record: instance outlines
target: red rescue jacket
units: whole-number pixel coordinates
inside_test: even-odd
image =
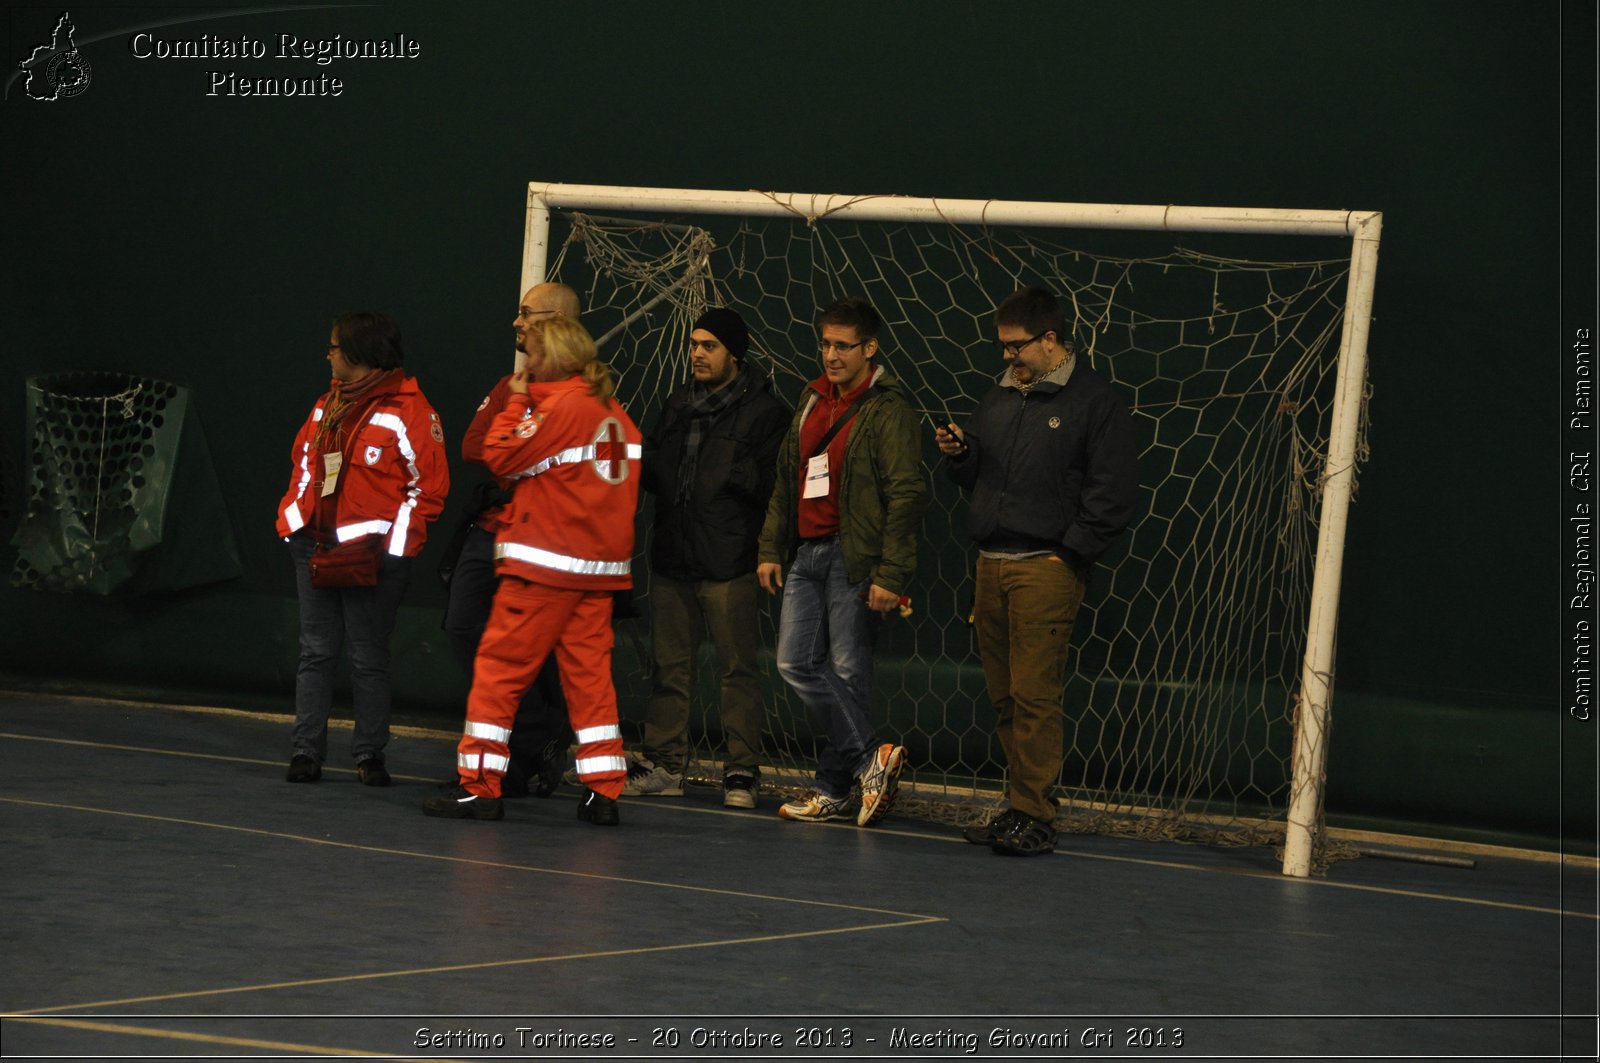
[[[345,416],[337,490],[325,500],[322,495],[325,471],[324,454],[313,445],[316,429],[332,393],[323,394],[296,436],[291,455],[292,467],[289,485],[277,509],[277,533],[286,538],[306,528],[322,538],[346,541],[374,534],[385,535],[384,548],[392,555],[416,556],[425,542],[427,525],[441,513],[450,484],[440,420],[413,378],[401,376],[396,384]]]
[[[513,495],[496,542],[497,572],[564,588],[606,591],[632,587],[631,564],[642,452],[642,435],[619,403],[594,399],[581,376],[554,382],[530,383],[527,396],[511,392],[484,436],[481,461],[491,473],[512,483]]]

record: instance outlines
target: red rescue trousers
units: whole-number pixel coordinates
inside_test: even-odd
[[[458,771],[462,786],[471,793],[490,798],[500,797],[502,777],[509,763],[508,743],[517,706],[552,649],[555,653],[571,724],[577,738],[576,773],[581,783],[605,797],[617,799],[627,777],[611,663],[614,638],[611,625],[613,592],[563,589],[502,574],[477,653],[463,736],[458,747]]]

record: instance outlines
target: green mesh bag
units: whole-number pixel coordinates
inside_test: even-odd
[[[25,431],[29,450],[24,515],[12,542],[18,549],[12,584],[42,590],[108,595],[168,592],[237,577],[243,571],[238,546],[189,389],[154,379],[106,371],[38,375],[27,380]]]

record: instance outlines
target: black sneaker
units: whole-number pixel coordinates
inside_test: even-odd
[[[620,820],[617,802],[613,799],[605,797],[592,790],[587,790],[577,809],[577,818],[591,823],[597,826],[617,826]]]
[[[998,854],[1014,856],[1036,856],[1053,852],[1057,834],[1052,823],[1023,814],[1017,814],[1008,827],[996,836],[990,845],[992,851]]]
[[[391,785],[392,779],[386,769],[384,759],[380,757],[373,757],[358,762],[356,766],[357,777],[362,785],[377,787],[386,787]]]
[[[286,774],[286,781],[293,783],[306,783],[319,781],[321,774],[320,763],[311,756],[304,754],[295,754],[290,761]]]
[[[500,798],[488,798],[472,794],[463,787],[457,786],[454,791],[436,795],[425,800],[422,806],[425,816],[458,819],[501,820],[505,814]]]
[[[980,845],[992,845],[997,838],[1011,828],[1015,819],[1020,814],[1008,808],[995,815],[986,823],[969,826],[962,831],[963,837],[970,843]]]

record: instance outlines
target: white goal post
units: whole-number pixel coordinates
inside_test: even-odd
[[[1283,874],[1303,878],[1310,873],[1321,821],[1334,669],[1337,613],[1347,518],[1358,458],[1366,381],[1367,348],[1382,220],[1379,212],[918,198],[894,195],[824,195],[746,191],[690,190],[530,182],[528,189],[520,293],[546,278],[551,248],[551,213],[556,210],[677,216],[686,214],[799,219],[814,227],[837,221],[1000,227],[1337,237],[1352,241],[1325,462],[1318,484],[1316,543],[1299,685],[1295,695],[1291,767],[1283,862]]]

